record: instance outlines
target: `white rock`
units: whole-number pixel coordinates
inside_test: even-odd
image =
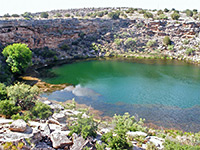
[[[151,137],[147,137],[149,138],[149,142],[151,142],[157,147],[160,149],[163,149],[164,148],[163,143],[166,141],[162,138],[159,138],[155,136],[149,136]]]
[[[24,132],[27,128],[27,124],[24,120],[20,119],[13,121],[11,125],[10,126],[10,130],[13,131],[20,132]]]
[[[126,134],[129,136],[133,137],[138,136],[145,136],[146,138],[147,135],[148,134],[140,131],[132,132],[133,131],[128,131]]]

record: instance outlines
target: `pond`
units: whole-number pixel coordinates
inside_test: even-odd
[[[75,97],[76,101],[79,103],[83,103],[103,112],[103,115],[111,116],[115,114],[121,114],[127,112],[140,118],[145,118],[147,123],[152,123],[158,126],[169,128],[174,128],[186,131],[198,132],[200,129],[200,67],[173,60],[96,60],[90,60],[86,61],[81,61],[54,67],[49,70],[57,75],[55,77],[42,79],[51,84],[70,83],[75,86],[70,86],[63,90],[53,92],[41,95],[50,99],[60,101],[65,101]]]

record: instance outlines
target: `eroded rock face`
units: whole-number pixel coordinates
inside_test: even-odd
[[[51,133],[50,138],[52,142],[53,146],[53,148],[64,148],[65,146],[69,146],[73,144],[73,142],[66,136],[70,133],[68,132],[61,131],[57,132],[59,131],[55,131]]]
[[[20,132],[24,132],[27,128],[27,124],[24,120],[20,119],[13,121],[11,125],[10,124],[10,129],[11,131]]]

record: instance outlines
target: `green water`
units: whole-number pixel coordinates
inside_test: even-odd
[[[132,112],[134,107],[134,113],[139,114],[141,116],[150,120],[154,120],[155,112],[160,113],[160,117],[168,115],[168,120],[172,118],[176,121],[178,117],[182,118],[187,117],[183,123],[187,122],[187,118],[191,121],[192,117],[196,118],[194,123],[200,125],[200,113],[199,109],[200,103],[200,67],[175,61],[160,61],[158,62],[149,60],[145,61],[130,60],[128,61],[123,60],[119,61],[109,60],[100,61],[96,60],[86,61],[73,63],[55,67],[50,70],[58,76],[54,78],[43,79],[47,82],[56,84],[65,83],[71,83],[76,87],[74,91],[70,93],[69,91],[63,92],[64,90],[55,92],[49,95],[43,95],[62,102],[75,96],[79,103],[86,103],[93,106],[94,108],[102,110],[106,115],[125,112],[126,110]],[[157,121],[163,120],[158,118],[157,117]],[[149,116],[150,112],[154,116]],[[138,112],[136,111],[139,106]],[[184,117],[180,115],[185,115]]]

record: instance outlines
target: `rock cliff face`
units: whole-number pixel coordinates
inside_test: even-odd
[[[48,59],[53,60],[70,58],[75,57],[88,57],[109,56],[113,55],[134,56],[139,55],[137,54],[148,56],[157,54],[161,54],[165,57],[169,57],[177,59],[184,59],[199,63],[200,62],[199,53],[199,42],[200,22],[188,22],[184,21],[180,22],[168,20],[168,21],[157,20],[153,21],[146,19],[120,19],[116,20],[95,18],[97,19],[81,19],[74,18],[70,19],[63,19],[41,20],[0,20],[0,43],[5,46],[12,43],[25,43],[34,51],[34,63],[39,63],[37,62],[45,63]],[[173,46],[170,48],[163,46],[163,40],[164,36],[168,36],[171,38]],[[126,41],[129,37],[135,40],[136,44],[131,47],[127,47]],[[147,47],[147,41],[155,41],[155,44]],[[187,49],[189,48],[194,49],[187,54]],[[120,41],[117,44],[116,40]],[[92,46],[93,42],[96,44]]]

